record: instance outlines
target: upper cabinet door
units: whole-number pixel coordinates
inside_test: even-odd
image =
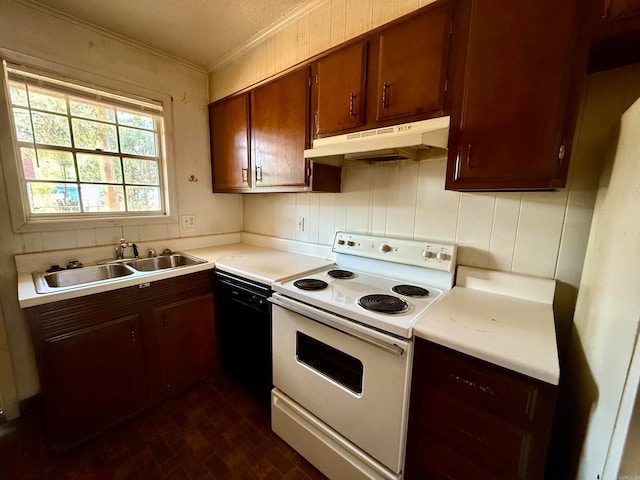
[[[254,175],[256,188],[282,186],[306,186],[308,182],[307,163],[304,157],[304,150],[308,144],[310,92],[310,68],[303,68],[258,88],[252,91],[251,104],[251,134],[252,156],[255,167]]]
[[[458,49],[454,98],[452,110],[446,188],[454,190],[509,190],[562,188],[566,181],[568,162],[580,93],[580,81],[584,76],[587,55],[586,48],[578,48],[579,28],[584,24],[582,3],[578,0],[521,0],[517,2],[476,0],[456,3],[454,41],[463,46]]]
[[[317,62],[316,82],[317,90],[317,105],[314,136],[322,136],[362,126],[365,122],[365,97],[367,50],[367,43],[360,43],[344,48],[321,59]]]
[[[379,37],[379,69],[377,77],[377,107],[376,121],[383,121],[401,117],[407,117],[440,110],[444,107],[452,7],[450,3],[445,3],[399,25],[383,31]]]
[[[242,191],[250,188],[249,114],[249,94],[245,93],[240,95],[216,102],[209,105],[213,186],[213,192],[233,192]]]

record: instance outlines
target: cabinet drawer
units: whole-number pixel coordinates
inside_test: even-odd
[[[422,431],[415,444],[415,450],[410,457],[416,460],[408,465],[405,476],[406,480],[464,480],[468,479],[481,480],[499,480],[500,477],[491,473],[479,465],[460,455]]]
[[[481,465],[504,478],[527,478],[526,469],[528,462],[532,435],[530,431],[505,421],[487,412],[470,407],[468,403],[463,403],[436,390],[428,390],[420,417],[420,423],[429,435],[443,442],[469,459]]]
[[[471,405],[511,420],[526,424],[532,424],[552,410],[556,391],[552,386],[508,370],[428,342],[421,340],[426,347],[417,353],[416,360],[420,365],[424,365],[424,373],[426,377],[419,388],[433,386],[454,397],[463,398]]]

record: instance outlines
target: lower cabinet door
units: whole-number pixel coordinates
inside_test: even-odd
[[[46,374],[41,376],[45,413],[47,442],[53,451],[65,449],[128,416],[140,409],[149,401],[149,391],[143,359],[142,343],[140,336],[140,320],[138,314],[118,318],[70,333],[63,334],[46,339],[43,346]]]
[[[171,390],[179,388],[209,373],[217,361],[216,332],[213,309],[213,294],[207,294],[159,308],[154,310],[154,329],[158,343],[159,371],[163,388]]]
[[[416,440],[413,451],[407,453],[413,461],[408,462],[404,480],[499,480],[503,478],[488,471],[483,467],[456,452],[424,432],[421,432]]]

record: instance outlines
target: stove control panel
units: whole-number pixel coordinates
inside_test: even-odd
[[[429,268],[448,272],[452,272],[456,265],[456,245],[444,243],[419,240],[401,239],[343,232],[337,232],[334,241],[332,251],[336,253],[352,255],[368,258],[384,260],[392,262]]]

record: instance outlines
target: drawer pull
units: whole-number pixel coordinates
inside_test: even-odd
[[[487,386],[480,385],[473,381],[453,374],[449,374],[450,378],[467,386],[481,391],[483,393],[493,396],[495,396],[495,392],[491,388]]]
[[[480,435],[477,435],[463,428],[456,424],[454,424],[454,427],[461,433],[468,438],[484,445],[488,445],[484,437]]]

